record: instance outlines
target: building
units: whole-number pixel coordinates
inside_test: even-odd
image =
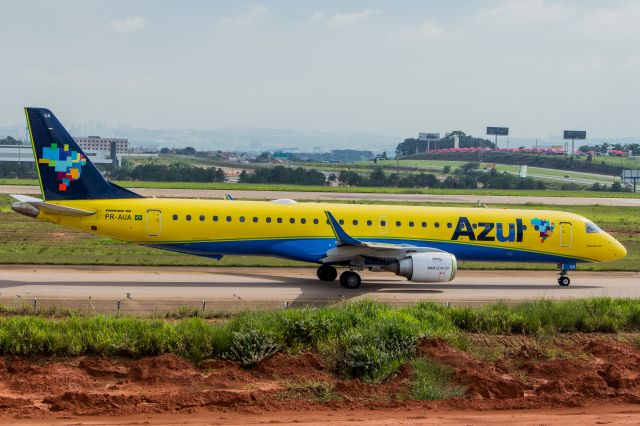
[[[123,154],[129,152],[129,143],[128,139],[118,138],[103,138],[99,136],[89,136],[87,137],[75,137],[74,139],[83,151],[89,155],[89,152],[104,151],[111,153],[111,144],[115,142],[116,154]]]
[[[98,136],[90,136],[73,138],[76,142],[91,161],[96,164],[121,164],[122,157],[146,157],[153,158],[158,157],[157,152],[147,153],[129,153],[129,143],[128,139],[111,138],[102,138]],[[0,145],[0,162],[33,162],[34,160],[31,144],[27,145]],[[116,158],[112,158],[112,154],[111,150],[112,144],[115,144]]]

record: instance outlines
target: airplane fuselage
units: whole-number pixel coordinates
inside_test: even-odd
[[[318,203],[298,203],[284,204],[275,202],[140,198],[129,199],[60,201],[51,203],[96,212],[92,215],[77,217],[40,212],[38,219],[152,247],[215,258],[225,255],[243,255],[274,256],[317,263],[338,243],[324,213],[329,210],[349,235],[363,241],[428,247],[454,254],[458,260],[528,262],[545,262],[567,264],[610,261],[623,257],[627,251],[617,240],[595,226],[584,217],[567,212],[544,210],[438,207]]]

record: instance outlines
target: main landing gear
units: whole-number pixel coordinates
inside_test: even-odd
[[[360,287],[362,282],[361,278],[359,274],[353,271],[347,270],[341,274],[340,279],[340,283],[344,288],[351,289],[356,289]]]
[[[347,270],[340,275],[340,283],[344,288],[351,289],[356,289],[360,287],[362,283],[361,278],[359,274],[353,271]],[[324,264],[317,269],[317,275],[320,280],[327,282],[331,282],[335,280],[337,276],[337,272],[336,268],[330,265]]]
[[[332,266],[327,264],[322,264],[317,270],[317,274],[318,278],[322,281],[331,282],[335,280],[337,276],[337,272],[336,268]]]
[[[570,279],[567,274],[567,271],[565,270],[561,270],[559,274],[558,280],[558,284],[561,286],[565,287],[570,285]]]

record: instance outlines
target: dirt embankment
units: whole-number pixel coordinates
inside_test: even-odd
[[[464,395],[450,400],[427,402],[408,399],[414,373],[408,364],[403,366],[395,377],[386,383],[376,385],[336,377],[317,354],[277,355],[248,370],[231,361],[209,360],[198,366],[172,355],[149,357],[137,360],[88,357],[65,359],[6,357],[0,361],[0,411],[5,418],[53,419],[68,416],[130,416],[135,414],[192,413],[210,410],[240,413],[285,412],[304,410],[428,408],[444,410],[475,409],[485,410],[519,408],[586,407],[607,404],[640,404],[640,350],[632,343],[636,336],[571,335],[542,341],[520,336],[468,336],[470,348],[466,351],[459,350],[440,340],[425,340],[419,347],[419,355],[452,367],[454,383],[465,387]]]

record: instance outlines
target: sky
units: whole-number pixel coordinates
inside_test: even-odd
[[[606,137],[640,136],[640,1],[464,0],[448,1],[149,1],[35,0],[26,2],[0,0],[0,125],[23,125],[23,106],[49,106],[65,124],[97,121],[113,126],[159,129],[267,128],[341,132],[369,132],[406,138],[420,131],[446,132],[457,128],[480,136],[487,126],[509,126],[513,136],[532,137],[560,134],[563,129],[586,129],[590,135]]]

